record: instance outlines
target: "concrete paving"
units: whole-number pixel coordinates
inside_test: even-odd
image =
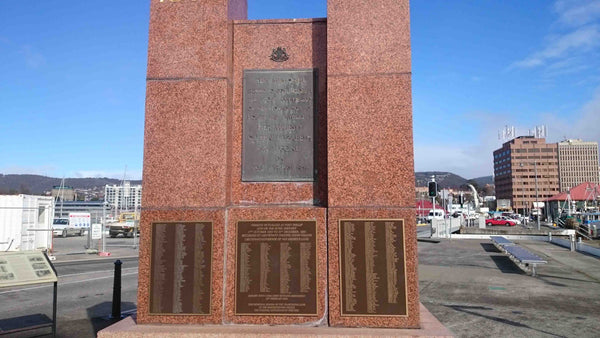
[[[546,260],[548,264],[537,267],[538,276],[532,277],[519,268],[487,240],[441,239],[439,243],[419,242],[419,266],[420,300],[428,310],[458,337],[597,337],[600,324],[600,259],[576,252],[542,241],[513,241]],[[86,306],[81,310],[76,307],[60,306],[61,311],[68,310],[59,316],[59,337],[93,337],[99,330],[114,322],[106,317],[110,310],[110,285],[105,292],[97,286],[87,287],[72,294],[73,301],[93,298],[93,312]],[[85,254],[85,238],[60,238],[55,242],[57,263],[70,265],[86,259],[104,259],[96,255]],[[133,248],[132,239],[116,238],[107,243],[113,259],[137,255],[137,249]],[[123,295],[129,302],[125,308],[134,310],[135,306],[135,287],[137,283],[135,276],[128,276],[128,291]],[[111,279],[102,279],[106,284],[110,284]],[[69,281],[74,278],[84,278],[74,274]],[[27,298],[38,297],[31,293]],[[103,292],[104,296],[93,296]],[[66,294],[59,288],[60,294]]]
[[[419,242],[419,274],[421,302],[444,324],[459,337],[596,337],[600,326],[600,259],[575,252],[549,243],[538,241],[513,241],[546,260],[548,264],[537,267],[538,276],[532,277],[521,270],[487,240],[442,240],[438,243]]]
[[[108,257],[98,255],[97,253],[91,253],[88,249],[88,241],[86,236],[81,237],[77,236],[68,238],[56,237],[53,240],[53,252],[52,254],[55,258],[55,263],[71,261],[94,259],[104,259]],[[126,257],[131,257],[138,256],[139,243],[139,239],[117,237],[113,238],[108,237],[105,246],[105,250],[110,253],[110,257],[116,259]],[[91,248],[102,252],[102,246],[100,241],[96,241]]]

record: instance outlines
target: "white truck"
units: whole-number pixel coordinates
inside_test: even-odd
[[[76,235],[83,236],[85,232],[90,230],[91,224],[91,213],[75,212],[77,213],[69,213],[69,218],[60,218],[54,219],[53,225],[52,227],[54,236],[59,236],[66,237],[70,235]]]

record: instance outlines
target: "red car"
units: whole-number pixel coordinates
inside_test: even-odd
[[[502,218],[497,219],[496,218],[492,219],[486,219],[485,224],[486,222],[486,226],[499,225],[511,226],[515,226],[516,224],[515,222],[505,219],[500,219]]]

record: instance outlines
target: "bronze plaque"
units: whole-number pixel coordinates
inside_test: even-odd
[[[212,289],[211,285],[212,249],[212,222],[201,221],[197,222],[158,222],[152,223],[152,250],[151,254],[150,315],[165,314],[198,315],[209,315],[211,311],[211,299]]]
[[[235,311],[236,315],[317,315],[317,282],[318,277],[316,263],[316,221],[239,221],[237,225],[236,256],[236,276]]]
[[[314,129],[316,72],[312,69],[307,70],[245,70],[243,81],[243,131],[242,154],[242,181],[314,181]]]
[[[340,220],[340,246],[339,255],[340,259],[341,301],[341,316],[407,316],[407,308],[404,235],[404,220],[375,220]]]

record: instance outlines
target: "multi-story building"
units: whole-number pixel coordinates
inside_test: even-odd
[[[140,210],[141,202],[142,185],[131,185],[129,181],[124,181],[122,185],[105,185],[105,201],[107,201],[111,208],[117,211],[133,211]]]
[[[78,212],[89,212],[91,216],[92,223],[100,223],[104,212],[108,217],[110,213],[110,209],[108,208],[103,212],[104,206],[103,201],[58,201],[55,205],[54,214],[54,218],[69,218],[69,213]]]
[[[73,187],[67,186],[54,186],[52,187],[51,196],[56,199],[54,200],[60,201],[58,200],[65,201],[75,201],[77,197],[77,195]]]
[[[569,139],[558,143],[558,159],[559,169],[560,191],[564,192],[585,182],[589,182],[597,184],[600,183],[599,165],[598,142],[586,142],[577,139],[575,140]]]
[[[494,151],[494,177],[496,189],[496,196],[498,200],[509,199],[513,210],[526,214],[534,208],[534,202],[543,201],[559,192],[558,156],[556,143],[547,144],[544,138],[536,138],[532,136],[520,136],[503,144],[501,148]]]

